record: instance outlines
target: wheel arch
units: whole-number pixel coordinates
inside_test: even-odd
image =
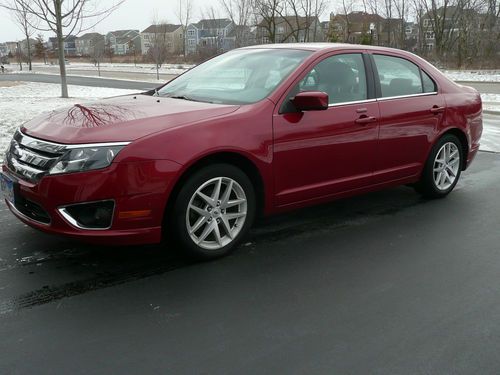
[[[193,162],[187,166],[176,181],[171,191],[166,205],[164,221],[166,220],[167,216],[172,210],[176,198],[184,182],[197,171],[209,165],[217,163],[221,163],[233,165],[243,171],[249,178],[254,186],[257,202],[257,217],[263,214],[266,201],[264,180],[258,167],[251,159],[240,153],[232,151],[219,151],[214,153],[206,155]]]
[[[462,147],[463,154],[461,170],[465,170],[466,166],[467,166],[467,162],[469,150],[469,143],[467,137],[465,133],[462,129],[455,127],[454,128],[450,128],[445,131],[437,138],[436,142],[444,136],[448,134],[451,134],[455,136],[460,140]]]

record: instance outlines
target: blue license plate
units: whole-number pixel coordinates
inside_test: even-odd
[[[4,198],[13,204],[15,199],[14,194],[14,183],[9,177],[4,174],[0,172],[0,189]]]

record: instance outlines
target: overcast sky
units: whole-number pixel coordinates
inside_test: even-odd
[[[104,20],[94,28],[96,32],[104,33],[108,31],[122,29],[138,29],[141,31],[150,25],[154,12],[157,11],[160,19],[165,19],[169,22],[174,23],[178,23],[175,15],[176,4],[179,2],[175,0],[126,0],[113,14]],[[7,10],[0,8],[0,42],[22,39],[22,34]],[[197,21],[203,9],[213,2],[214,5],[218,4],[217,0],[192,0],[194,5],[193,21]],[[113,1],[101,0],[100,2],[104,8],[106,3],[111,4]]]

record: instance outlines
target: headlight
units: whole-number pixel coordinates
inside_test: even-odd
[[[125,146],[122,145],[118,146],[89,147],[69,149],[58,161],[55,166],[51,168],[49,174],[56,174],[76,172],[86,171],[90,170],[101,169],[109,166],[117,155]]]

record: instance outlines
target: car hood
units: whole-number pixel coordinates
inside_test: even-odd
[[[37,117],[23,125],[21,129],[27,135],[49,141],[66,144],[100,143],[107,142],[133,141],[147,135],[171,128],[225,115],[235,111],[240,106],[230,105],[223,105],[168,98],[162,98],[139,94],[111,98],[92,103],[76,104],[70,107],[53,111]]]

